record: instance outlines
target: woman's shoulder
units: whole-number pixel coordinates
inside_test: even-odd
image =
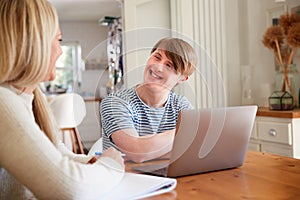
[[[10,87],[6,86],[0,85],[0,94],[4,94],[11,95],[15,93],[10,89],[8,88]],[[2,96],[3,95],[0,96],[1,98]]]
[[[7,87],[0,86],[0,102],[3,103],[7,103],[12,104],[18,101],[18,95],[12,90]]]
[[[18,122],[23,124],[29,120],[33,119],[32,110],[32,102],[29,98],[28,100],[24,97],[23,96],[25,95],[15,93],[13,90],[3,87],[0,86],[0,113],[1,119],[6,121],[8,123],[6,124],[1,124],[4,126]]]
[[[17,112],[19,113],[24,111],[24,109],[28,110],[29,109],[30,110],[32,106],[33,95],[25,94],[19,93],[21,94],[17,94],[16,90],[13,89],[9,87],[4,86],[0,86],[0,112]]]

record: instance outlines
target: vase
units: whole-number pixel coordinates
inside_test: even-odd
[[[289,93],[292,95],[295,108],[296,107],[298,107],[298,94],[300,86],[300,79],[299,72],[295,64],[291,64],[288,70],[284,73],[284,72],[282,69],[278,70],[275,76],[275,80],[274,91],[288,92]]]

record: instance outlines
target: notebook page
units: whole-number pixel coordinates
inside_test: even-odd
[[[176,179],[170,178],[160,177],[148,175],[131,173],[125,173],[124,177],[120,183],[111,191],[105,196],[98,199],[105,200],[113,200],[111,199],[118,200],[139,199],[168,192],[172,190],[176,187],[177,182]]]

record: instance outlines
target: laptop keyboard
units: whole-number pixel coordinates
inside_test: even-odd
[[[153,175],[162,176],[167,176],[168,167],[168,163],[164,163],[162,164],[156,164],[152,165],[142,166],[133,167],[133,171],[134,170],[144,173]]]
[[[151,174],[161,176],[167,176],[168,168],[169,167],[165,167],[163,168],[157,169],[153,171],[149,172],[149,174]]]

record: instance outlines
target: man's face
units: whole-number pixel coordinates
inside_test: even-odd
[[[144,73],[144,84],[148,84],[152,86],[160,87],[162,89],[172,90],[176,85],[184,79],[183,75],[182,75],[175,70],[173,62],[166,56],[164,51],[160,49],[156,49],[150,56],[147,62],[146,67]]]

